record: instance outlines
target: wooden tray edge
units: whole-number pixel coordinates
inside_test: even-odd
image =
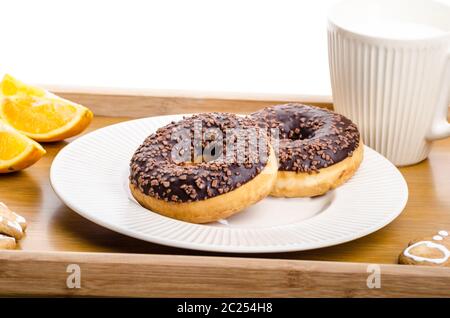
[[[58,95],[91,108],[96,115],[102,116],[125,117],[141,117],[174,114],[219,111],[242,113],[248,113],[270,105],[292,102],[304,103],[332,109],[331,97],[327,96],[297,95],[255,94],[212,92],[186,91],[160,90],[139,90],[87,88],[52,87],[48,88]],[[189,104],[189,110],[185,106]]]
[[[0,251],[0,295],[37,296],[117,296],[150,297],[411,297],[450,296],[450,268],[351,263],[221,257],[159,255],[58,252]],[[81,288],[70,288],[74,272],[79,265]],[[369,288],[367,282],[374,282],[373,275],[378,269],[380,273],[380,288]]]

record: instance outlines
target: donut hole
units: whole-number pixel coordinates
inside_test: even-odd
[[[311,129],[312,128],[298,127],[294,127],[296,128],[291,128],[284,130],[288,132],[284,134],[287,140],[288,139],[293,141],[300,140],[307,140],[313,138],[315,135],[315,130]]]
[[[223,151],[224,147],[222,142],[211,142],[204,147],[203,152],[202,158],[202,162],[207,162],[205,163],[212,162],[218,160],[220,160],[223,156]]]
[[[184,150],[191,153],[191,155],[184,156],[183,160],[173,160],[174,163],[180,166],[194,166],[201,163],[208,163],[216,161],[220,161],[223,157],[224,153],[223,152],[224,147],[222,142],[211,142],[197,148],[191,147],[191,150]]]
[[[192,167],[197,165],[197,161],[183,161],[176,164],[180,165],[178,166],[187,167]]]

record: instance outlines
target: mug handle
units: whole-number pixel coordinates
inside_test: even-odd
[[[439,100],[444,106],[442,110],[438,110],[437,116],[435,118],[432,124],[430,131],[427,136],[427,139],[431,141],[433,140],[442,139],[450,136],[450,124],[447,120],[448,110],[450,103],[450,51],[449,49],[446,59],[444,67],[446,68],[446,72],[444,74],[444,88],[442,92],[441,98]]]

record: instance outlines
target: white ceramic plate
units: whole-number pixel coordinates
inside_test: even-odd
[[[143,208],[132,199],[127,188],[128,165],[132,155],[136,149],[150,133],[173,120],[178,120],[182,116],[161,116],[130,121],[103,128],[79,138],[61,150],[53,162],[50,175],[52,186],[61,199],[72,209],[84,217],[102,226],[126,235],[151,242],[172,246],[199,250],[225,252],[275,252],[309,250],[339,244],[365,236],[387,225],[401,213],[407,201],[408,191],[406,183],[399,171],[386,159],[370,148],[365,147],[364,159],[357,173],[345,184],[321,197],[296,199],[267,198],[246,210],[220,222],[202,225],[188,223],[165,217]]]

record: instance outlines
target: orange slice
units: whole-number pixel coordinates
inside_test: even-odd
[[[83,131],[91,123],[94,114],[86,107],[64,99],[44,90],[21,83],[7,74],[0,85],[2,96],[0,106],[0,117],[10,125],[20,132],[33,139],[40,142],[47,142],[58,141],[75,136]]]
[[[0,84],[0,91],[3,96],[11,96],[20,94],[43,97],[48,93],[43,89],[27,85],[8,74],[5,74],[2,81]]]
[[[17,131],[0,119],[0,173],[8,173],[24,169],[30,166],[39,160],[46,152],[41,145]]]

